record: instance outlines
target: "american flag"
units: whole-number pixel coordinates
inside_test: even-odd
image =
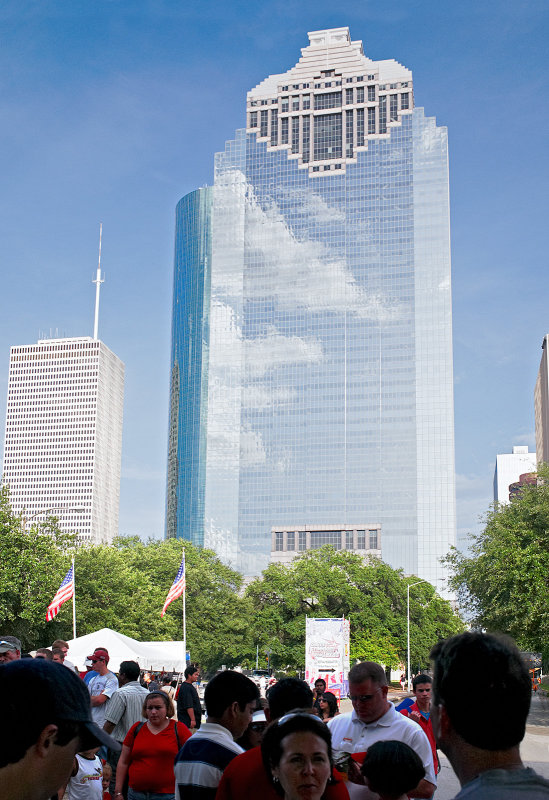
[[[58,613],[62,604],[73,597],[74,593],[74,567],[73,564],[65,576],[60,586],[48,608],[46,617],[47,621],[51,621]]]
[[[169,591],[160,616],[164,616],[167,608],[171,602],[181,596],[186,587],[185,572],[185,554],[183,554],[181,564],[173,583]]]

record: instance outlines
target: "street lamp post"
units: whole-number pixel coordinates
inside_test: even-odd
[[[67,508],[63,506],[58,506],[44,509],[34,513],[29,517],[25,517],[22,513],[21,518],[23,531],[25,528],[27,523],[32,520],[41,515],[48,514],[53,511],[61,511],[79,513],[84,513],[86,509],[82,508]]]
[[[408,691],[411,692],[410,658],[410,589],[417,585],[424,583],[428,583],[428,581],[422,580],[411,584],[407,585],[407,677]]]

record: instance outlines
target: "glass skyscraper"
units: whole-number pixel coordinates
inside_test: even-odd
[[[313,32],[299,62],[286,73],[270,76],[248,93],[246,124],[216,157],[214,185],[186,195],[177,206],[176,229],[166,533],[211,548],[246,575],[258,574],[269,562],[272,532],[315,526],[336,531],[335,540],[345,546],[343,531],[354,527],[379,529],[383,559],[440,587],[446,573],[439,560],[456,540],[447,130],[414,105],[412,73],[394,60],[374,61],[365,56],[361,41],[351,41],[347,27]]]

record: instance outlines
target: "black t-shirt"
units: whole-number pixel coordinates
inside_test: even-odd
[[[181,684],[177,701],[177,709],[178,719],[190,728],[191,720],[189,715],[186,709],[193,707],[196,724],[196,728],[200,727],[202,712],[198,693],[194,685],[186,681]]]

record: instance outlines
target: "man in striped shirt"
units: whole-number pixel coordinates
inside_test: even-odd
[[[207,685],[204,698],[207,716],[207,720],[202,726],[182,747],[175,762],[176,800],[214,800],[217,788],[224,770],[233,758],[244,751],[234,740],[242,736],[251,721],[259,694],[256,684],[241,673],[228,670],[217,674]]]
[[[103,729],[122,745],[125,737],[132,725],[136,722],[143,720],[142,708],[145,700],[149,693],[147,689],[141,686],[139,682],[140,670],[139,664],[134,661],[125,661],[120,664],[118,681],[120,686],[112,695],[107,707]],[[114,791],[116,776],[116,768],[120,753],[109,749],[107,759],[112,768],[112,777],[110,783],[112,796]]]

